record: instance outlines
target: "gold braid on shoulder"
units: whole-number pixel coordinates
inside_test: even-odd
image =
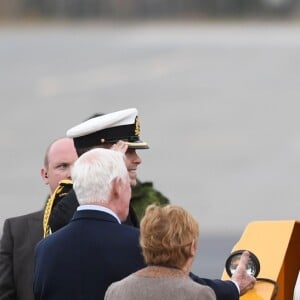
[[[51,234],[51,230],[49,222],[50,217],[53,206],[62,198],[69,192],[73,185],[71,180],[67,179],[60,181],[58,186],[56,189],[47,201],[44,211],[43,220],[43,236],[44,238]]]

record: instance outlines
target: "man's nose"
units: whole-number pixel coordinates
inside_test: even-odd
[[[142,162],[142,160],[139,155],[135,152],[134,162],[137,164],[141,164]]]

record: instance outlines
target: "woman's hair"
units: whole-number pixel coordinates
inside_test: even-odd
[[[179,268],[183,267],[186,262],[191,255],[191,246],[193,242],[197,243],[199,235],[199,229],[198,222],[184,209],[179,206],[170,204],[165,206],[150,205],[146,210],[145,214],[141,221],[140,230],[141,228],[140,242],[145,260],[147,264],[159,265]]]

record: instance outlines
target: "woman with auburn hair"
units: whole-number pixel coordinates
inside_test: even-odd
[[[120,281],[111,284],[106,293],[105,300],[135,300],[139,299],[147,300],[154,299],[175,300],[179,299],[192,300],[216,300],[215,292],[209,287],[195,282],[188,276],[196,253],[197,244],[199,236],[199,227],[197,222],[186,210],[179,206],[170,204],[165,206],[149,205],[144,216],[141,221],[140,243],[147,266],[144,268],[132,274]]]

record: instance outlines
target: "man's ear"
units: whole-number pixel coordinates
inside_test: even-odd
[[[42,179],[47,186],[49,183],[48,179],[48,175],[47,170],[43,167],[40,172]]]
[[[121,179],[119,178],[114,178],[112,182],[112,192],[115,197],[113,198],[119,199],[121,192],[121,185],[120,183]]]

